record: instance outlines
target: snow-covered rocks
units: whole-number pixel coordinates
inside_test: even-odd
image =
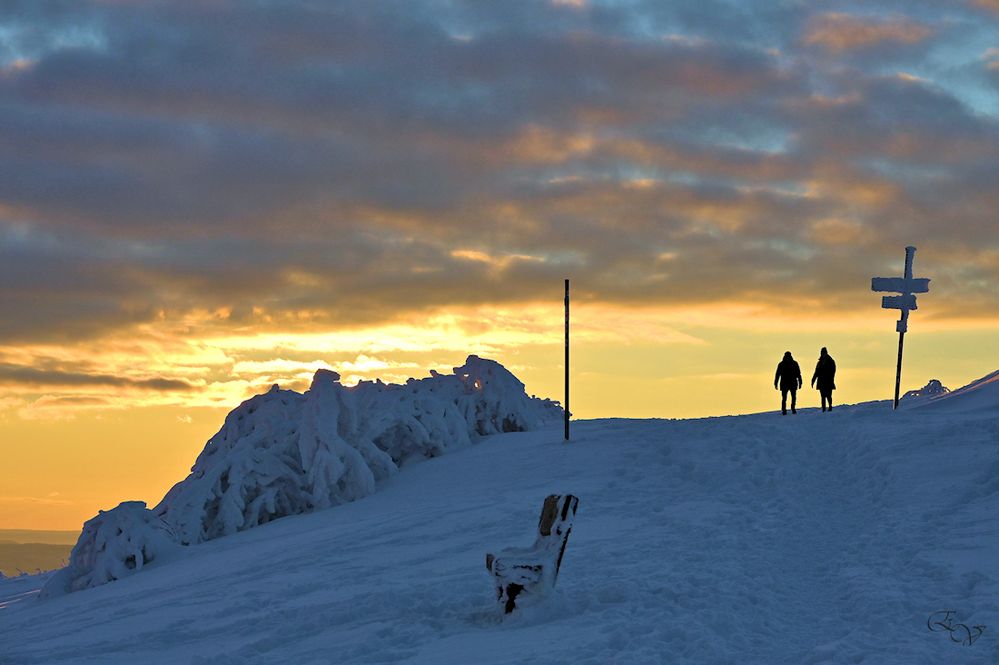
[[[133,574],[155,561],[169,558],[181,549],[169,526],[140,501],[124,502],[110,511],[102,511],[95,517],[85,523],[80,538],[70,554],[69,565],[56,573],[48,580],[41,592],[41,597],[50,597],[101,585]]]
[[[546,421],[563,415],[557,403],[526,396],[523,384],[499,363],[472,355],[449,376],[433,372],[430,377],[397,385],[366,381],[352,387],[343,386],[337,373],[319,369],[305,395],[276,387],[243,403],[228,415],[222,429],[209,441],[186,479],[173,487],[154,511],[175,528],[183,544],[192,544],[235,533],[285,516],[334,506],[372,494],[377,483],[411,461],[440,455],[450,449],[467,446],[478,436],[537,428]]]
[[[934,398],[951,392],[947,387],[943,386],[941,381],[932,378],[925,386],[919,389],[907,391],[902,397],[902,399],[910,400],[917,399]]]
[[[999,412],[999,371],[996,371],[953,391],[947,392],[930,398],[913,401],[914,406],[932,409],[936,411],[962,412],[967,413],[978,411],[986,411]]]
[[[499,363],[472,355],[450,375],[434,373],[422,380],[410,379],[404,386],[365,381],[353,387],[342,386],[338,373],[319,369],[305,394],[273,386],[269,392],[251,398],[229,413],[221,430],[209,440],[186,479],[176,484],[152,511],[141,502],[127,502],[88,521],[66,567],[54,575],[45,588],[44,597],[96,586],[133,574],[152,561],[176,549],[242,531],[285,516],[309,512],[356,500],[375,492],[377,482],[390,476],[405,464],[469,445],[480,436],[533,429],[564,414],[556,402],[527,396],[522,383]]]

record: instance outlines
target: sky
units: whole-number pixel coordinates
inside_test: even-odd
[[[916,245],[915,275],[933,279],[910,320],[902,388],[915,388],[936,377],[954,389],[999,367],[999,4],[998,0],[821,2],[521,0],[385,2],[26,0],[0,4],[0,528],[74,529],[98,511],[132,498],[155,504],[183,476],[231,407],[275,383],[303,391],[317,368],[334,368],[347,384],[376,377],[392,382],[460,365],[470,352],[501,361],[524,381],[529,393],[562,399],[562,279],[573,280],[572,412],[575,417],[698,417],[776,409],[773,369],[785,350],[795,353],[808,379],[822,345],[839,364],[837,403],[888,398],[893,390],[897,312],[882,310],[869,278],[901,275],[905,245]],[[818,406],[818,393],[805,389],[801,405]]]

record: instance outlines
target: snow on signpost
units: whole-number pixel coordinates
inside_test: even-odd
[[[894,399],[894,409],[898,408],[899,398],[901,370],[904,336],[907,331],[907,327],[909,312],[917,309],[915,293],[928,293],[930,278],[914,278],[912,268],[913,261],[916,248],[912,246],[905,247],[906,252],[904,273],[903,277],[872,277],[872,292],[895,292],[901,295],[882,296],[882,309],[901,309],[901,315],[896,325],[896,329],[899,334],[899,338]]]

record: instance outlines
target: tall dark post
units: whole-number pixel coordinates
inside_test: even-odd
[[[569,427],[569,420],[570,416],[569,405],[569,308],[570,297],[569,292],[569,279],[565,278],[565,294],[564,303],[565,309],[564,338],[565,347],[564,351],[565,357],[564,362],[565,376],[564,391],[565,391],[564,414],[564,437],[567,442],[570,436]]]
[[[929,292],[930,278],[913,278],[913,261],[916,248],[908,245],[905,249],[906,254],[903,277],[899,278],[872,277],[872,291],[879,292],[895,292],[901,295],[882,296],[882,309],[900,309],[901,315],[895,326],[899,336],[893,409],[897,410],[899,404],[901,375],[904,341],[910,311],[917,309],[916,294]]]
[[[907,330],[907,322],[909,313],[909,309],[903,309],[901,313],[901,317],[897,325],[897,329],[899,333],[899,340],[897,361],[895,389],[893,410],[897,410],[899,402],[901,370],[903,353],[904,335]],[[907,284],[913,282],[913,261],[916,248],[912,246],[907,246],[906,251],[903,278]]]
[[[893,409],[897,410],[899,404],[900,384],[904,338],[905,332],[900,330],[899,335],[897,366]]]

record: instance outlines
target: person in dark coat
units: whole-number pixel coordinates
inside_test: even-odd
[[[776,370],[774,383],[775,389],[779,388],[782,394],[782,401],[781,406],[783,415],[787,415],[787,397],[789,391],[791,395],[791,410],[792,414],[796,414],[796,390],[801,387],[803,383],[799,365],[793,358],[790,351],[786,351]]]
[[[836,365],[834,359],[828,354],[827,350],[824,346],[820,352],[820,356],[816,365],[814,373],[811,381],[811,385],[819,390],[821,396],[822,408],[823,412],[832,410],[832,392],[836,387],[834,382],[836,370]]]

